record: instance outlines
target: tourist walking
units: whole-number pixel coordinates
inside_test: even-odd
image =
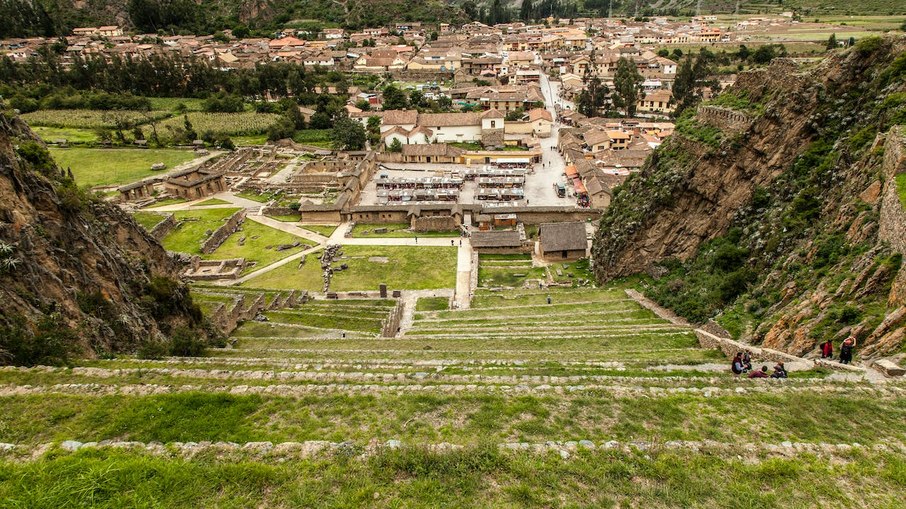
[[[820,345],[821,353],[821,359],[831,359],[833,355],[833,343],[831,339],[829,339]]]
[[[841,345],[840,352],[840,362],[843,364],[850,364],[852,360],[853,350],[856,345],[856,341],[855,337],[851,336],[846,338]]]

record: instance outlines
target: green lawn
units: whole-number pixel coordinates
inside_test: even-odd
[[[906,173],[899,173],[895,178],[896,187],[900,202],[903,207],[906,208]]]
[[[11,507],[129,507],[149,505],[159,508],[208,507],[328,507],[335,508],[386,507],[747,507],[770,508],[795,507],[900,507],[906,464],[902,456],[861,448],[837,462],[810,455],[753,459],[724,453],[674,451],[662,449],[648,452],[613,451],[579,452],[566,461],[555,454],[511,453],[488,444],[454,452],[433,452],[423,448],[385,449],[364,460],[357,457],[359,450],[342,451],[315,457],[256,463],[245,459],[205,453],[192,459],[153,456],[139,451],[104,450],[55,455],[45,460],[0,463],[0,497]]]
[[[333,273],[330,288],[334,291],[377,290],[381,283],[387,284],[389,289],[428,289],[451,288],[455,286],[457,255],[455,247],[374,246],[342,246],[343,258],[334,263],[335,268],[344,263],[348,265],[350,269]]]
[[[174,213],[178,226],[163,239],[162,243],[166,250],[191,254],[201,254],[201,244],[212,232],[222,225],[227,218],[239,209],[229,208],[220,208],[216,209],[187,211],[178,211]]]
[[[57,140],[67,140],[68,143],[73,144],[93,143],[97,141],[97,135],[91,129],[50,127],[38,126],[33,126],[32,129],[41,139],[48,143],[51,143]]]
[[[322,291],[323,287],[322,271],[318,257],[320,253],[314,253],[304,256],[304,262],[300,266],[300,261],[293,261],[246,282],[240,287],[258,289]]]
[[[163,214],[154,212],[138,211],[133,214],[133,218],[143,227],[147,230],[151,230],[165,218]]]
[[[274,199],[274,193],[259,193],[252,191],[245,190],[235,194],[235,196],[247,199],[261,203],[266,203]]]
[[[212,198],[196,204],[193,206],[205,206],[224,205],[228,205],[232,202],[216,198]]]
[[[203,255],[204,258],[211,259],[245,258],[249,262],[254,262],[254,267],[246,269],[246,271],[256,270],[296,253],[312,245],[310,241],[259,223],[246,219],[237,231],[230,236],[219,248],[209,255]],[[300,246],[282,250],[276,248],[281,245],[289,245],[299,242]],[[242,238],[244,242],[240,245]]]
[[[148,209],[152,209],[156,207],[160,207],[179,204],[187,202],[188,200],[184,198],[180,197],[169,197],[164,199],[163,199],[156,202],[145,208]]]
[[[312,232],[319,234],[326,237],[330,237],[334,232],[338,226],[334,225],[326,225],[306,224],[302,224],[301,227]]]
[[[51,147],[50,152],[59,166],[63,168],[71,168],[78,184],[91,186],[127,184],[154,175],[159,175],[164,172],[151,170],[152,165],[159,162],[164,163],[168,170],[178,165],[194,159],[195,155],[191,150],[171,149],[119,149],[68,148],[64,149]]]
[[[416,311],[440,311],[449,309],[449,299],[446,297],[420,297],[416,304]]]
[[[417,232],[409,230],[410,225],[406,223],[385,223],[376,224],[358,223],[354,225],[352,232],[352,237],[373,238],[408,238],[421,237],[425,238],[430,237],[458,237],[461,233],[457,231]],[[375,233],[375,229],[383,229],[387,232],[379,233]]]
[[[270,215],[270,214],[266,216],[283,222],[298,222],[300,219],[300,215]]]

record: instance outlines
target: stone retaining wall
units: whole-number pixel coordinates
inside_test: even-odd
[[[262,209],[262,214],[272,216],[287,216],[296,215],[301,217],[298,210],[288,207],[269,206]]]
[[[715,106],[699,106],[697,112],[697,119],[708,124],[727,132],[742,132],[748,129],[753,122],[753,118],[747,114],[731,109]]]
[[[241,209],[229,217],[225,223],[215,231],[202,243],[201,252],[205,254],[209,254],[216,250],[230,235],[236,232],[240,225],[244,222],[246,215],[246,209]]]
[[[170,233],[176,226],[176,222],[173,214],[168,214],[164,220],[159,223],[149,232],[151,236],[160,241]]]
[[[457,230],[459,227],[454,217],[450,216],[427,216],[423,217],[417,217],[413,219],[412,226],[413,230],[418,232],[437,231],[448,231]]]
[[[382,321],[382,331],[381,333],[382,337],[395,337],[400,327],[404,309],[404,305],[401,298],[391,310],[387,318]]]

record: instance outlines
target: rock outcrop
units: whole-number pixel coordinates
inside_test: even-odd
[[[596,273],[601,281],[644,272],[652,277],[647,294],[690,320],[702,322],[713,316],[738,338],[797,355],[809,354],[824,339],[842,340],[849,333],[858,336],[861,355],[876,357],[898,351],[903,342],[903,300],[906,272],[902,268],[903,246],[896,233],[905,231],[903,205],[897,200],[893,174],[903,171],[906,135],[906,39],[865,39],[849,51],[834,53],[818,64],[801,64],[781,58],[766,68],[744,73],[729,91],[745,109],[739,115],[717,114],[705,107],[695,116],[680,118],[676,135],[654,153],[641,172],[620,187],[600,226],[593,248]]]
[[[40,330],[51,328],[68,344],[56,345],[82,355],[135,350],[145,343],[164,339],[174,327],[199,328],[202,320],[200,312],[191,302],[187,288],[176,280],[181,265],[164,250],[159,243],[119,208],[105,203],[77,188],[73,180],[56,167],[43,144],[19,119],[0,112],[0,248],[0,333],[7,335],[0,342],[0,364],[13,361],[10,351],[20,346],[14,342],[28,342]]]

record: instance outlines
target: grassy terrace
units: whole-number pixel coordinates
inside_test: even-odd
[[[247,272],[264,267],[314,245],[313,243],[305,239],[247,219],[243,223],[238,230],[227,238],[222,245],[209,255],[204,255],[205,258],[214,259],[244,258],[248,261],[255,264],[245,270]],[[293,247],[288,247],[296,244],[300,245]],[[281,245],[284,249],[280,250]]]
[[[899,507],[906,480],[904,455],[874,450],[874,445],[906,442],[906,384],[897,380],[878,386],[826,377],[826,371],[796,372],[786,381],[737,379],[724,370],[722,354],[700,348],[691,331],[667,323],[627,298],[621,289],[575,289],[478,292],[470,310],[449,310],[447,297],[418,299],[411,328],[398,338],[376,337],[394,301],[370,299],[315,300],[293,309],[268,310],[267,321],[246,322],[232,335],[230,348],[213,350],[208,357],[148,361],[129,357],[81,361],[78,369],[0,370],[0,441],[30,446],[51,442],[118,440],[149,442],[346,442],[348,446],[308,458],[267,453],[202,451],[191,459],[112,449],[50,454],[38,462],[4,462],[0,451],[0,498],[22,508],[74,505],[126,506],[153,499],[155,506],[500,507],[599,507],[603,506],[704,507],[751,506]],[[603,449],[573,451],[566,460],[556,453],[508,452],[499,443],[569,441],[651,443],[649,450]],[[241,295],[255,299],[263,290],[195,284],[192,294],[203,307],[210,308]],[[804,452],[781,455],[762,448],[784,442],[860,444],[867,446],[826,454]],[[664,442],[680,440],[726,443],[725,449],[669,449]],[[248,283],[274,275],[275,284],[298,270],[293,262]],[[427,447],[444,442],[461,445],[461,450],[436,454]],[[368,447],[400,439],[401,450]],[[304,264],[320,277],[319,262],[312,257]],[[271,303],[278,293],[273,287],[265,295]]]
[[[252,279],[241,285],[245,288],[281,290],[296,290],[321,291],[323,286],[321,263],[318,258],[320,252],[306,255],[298,261],[293,261]]]
[[[186,211],[178,211],[174,213],[174,217],[177,221],[177,227],[163,239],[162,244],[167,250],[192,254],[201,254],[200,250],[202,242],[209,236],[209,232],[213,232],[223,224],[228,217],[240,209],[226,208]]]
[[[68,148],[64,149],[50,147],[50,152],[59,166],[63,168],[71,168],[78,184],[91,186],[127,184],[163,172],[150,170],[152,165],[161,162],[169,169],[194,159],[195,155],[191,150],[173,149],[138,149],[116,148],[104,149],[82,148]]]
[[[350,268],[333,274],[330,288],[334,291],[377,290],[380,283],[386,283],[390,289],[428,289],[453,288],[455,284],[457,257],[456,247],[364,246],[343,246],[343,259],[333,263],[335,267],[345,263]]]

